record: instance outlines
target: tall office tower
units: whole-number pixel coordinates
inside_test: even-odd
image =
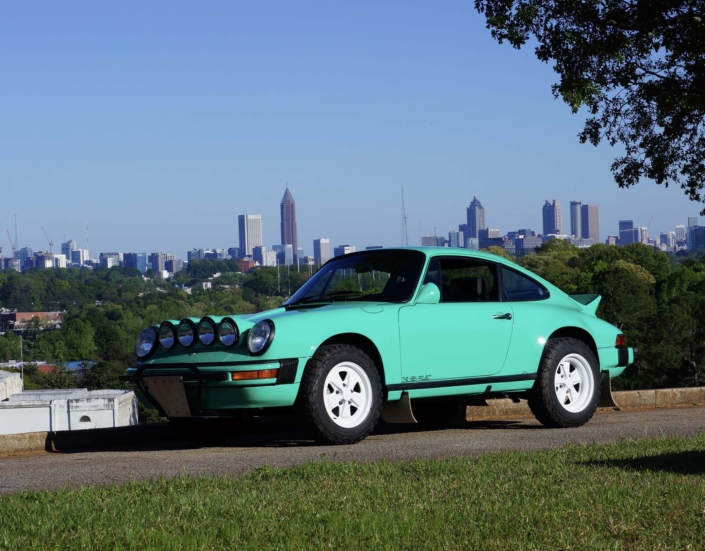
[[[582,205],[580,201],[570,201],[570,236],[577,237],[575,238],[588,237],[582,235],[582,228],[581,215],[582,211],[581,207]]]
[[[693,217],[688,217],[688,222],[687,226],[689,227],[693,227],[698,226],[699,221],[699,217],[697,216]]]
[[[240,251],[239,247],[229,247],[227,251],[228,257],[229,255],[231,259],[236,259],[240,258]]]
[[[72,251],[70,259],[72,263],[78,266],[83,266],[89,259],[88,249],[77,249]]]
[[[314,263],[319,266],[322,265],[330,259],[330,240],[326,238],[322,238],[313,240],[314,258]]]
[[[78,249],[77,244],[75,240],[71,239],[61,245],[61,254],[65,255],[68,260],[71,261],[72,252]]]
[[[619,245],[624,246],[628,244],[636,242],[634,231],[633,220],[619,220]]]
[[[333,256],[336,257],[355,252],[356,250],[355,246],[347,245],[341,245],[339,246],[334,248],[334,252]]]
[[[262,234],[262,224],[261,215],[257,214],[238,215],[239,227],[239,244],[240,254],[244,256],[251,256],[253,251],[253,247],[263,245]]]
[[[296,205],[287,185],[286,190],[280,205],[281,223],[281,245],[292,245],[294,257],[294,262],[297,262],[298,253],[297,234],[296,211]]]
[[[581,239],[592,239],[594,243],[600,243],[599,232],[599,209],[597,204],[586,204],[581,206]]]
[[[675,226],[675,237],[676,241],[684,241],[686,238],[686,229],[684,224],[680,224]]]
[[[467,232],[464,234],[469,238],[478,238],[478,232],[486,227],[485,224],[485,210],[478,198],[475,195],[467,210]]]
[[[486,228],[484,229],[479,231],[478,234],[478,238],[488,239],[489,238],[499,238],[500,234],[499,229]]]
[[[294,255],[293,246],[290,244],[283,244],[281,245],[273,245],[272,249],[277,253],[277,263],[280,265],[289,266],[294,264]]]
[[[638,227],[637,230],[636,237],[636,241],[643,244],[649,244],[648,229],[648,227]]]
[[[546,200],[543,209],[543,233],[544,237],[551,234],[560,235],[562,234],[562,218],[561,207],[557,200],[554,199],[553,202]]]
[[[148,266],[158,275],[165,270],[165,259],[166,255],[162,253],[151,253],[148,257]]]

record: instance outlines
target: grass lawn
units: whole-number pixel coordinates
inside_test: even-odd
[[[0,549],[107,549],[330,548],[341,549],[420,548],[472,549],[705,549],[705,435],[692,438],[631,441],[609,446],[573,446],[541,453],[501,453],[472,458],[370,464],[340,463],[327,460],[279,471],[264,468],[242,478],[187,477],[71,491],[14,494],[0,499]]]

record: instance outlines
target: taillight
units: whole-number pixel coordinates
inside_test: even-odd
[[[624,347],[625,345],[625,338],[623,334],[619,334],[618,336],[617,334],[616,340],[615,347]]]

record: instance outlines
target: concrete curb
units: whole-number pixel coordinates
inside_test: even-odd
[[[664,389],[633,391],[621,391],[613,392],[613,396],[618,408],[599,408],[603,411],[630,409],[668,407],[705,404],[705,387],[694,387],[692,388]],[[525,399],[517,403],[509,399],[493,399],[487,401],[487,406],[467,406],[466,411],[466,420],[481,420],[506,417],[533,416]]]
[[[44,432],[4,435],[0,435],[0,456],[5,455],[46,451],[67,453],[85,450],[108,449],[142,445],[157,441],[161,442],[177,440],[177,437],[167,422],[153,424],[111,428],[74,431]],[[705,387],[613,392],[614,398],[620,409],[629,409],[669,407],[705,404]],[[498,418],[532,416],[525,399],[516,404],[510,399],[487,400],[487,406],[467,406],[466,411],[466,420],[482,420]],[[602,408],[609,411],[614,408]]]

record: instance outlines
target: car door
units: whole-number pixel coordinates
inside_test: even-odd
[[[399,318],[402,376],[403,382],[428,382],[476,377],[496,374],[502,370],[512,334],[512,308],[507,304],[499,301],[498,267],[495,263],[475,258],[451,256],[431,259],[423,283],[435,283],[442,293],[439,304],[417,304],[405,306],[400,309]]]

